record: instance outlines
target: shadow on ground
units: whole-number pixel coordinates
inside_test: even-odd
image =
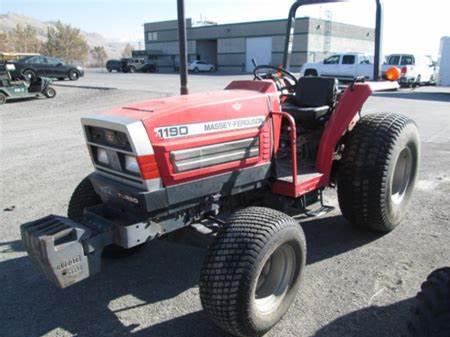
[[[197,311],[162,322],[136,332],[132,332],[137,326],[126,326],[109,307],[110,302],[125,295],[131,295],[143,303],[136,306],[147,305],[172,298],[191,288],[196,287],[200,269],[206,250],[165,241],[155,241],[132,257],[119,260],[105,260],[102,272],[88,280],[64,290],[57,289],[39,274],[27,257],[12,259],[0,263],[0,279],[2,286],[2,294],[0,298],[0,336],[16,337],[36,337],[41,336],[55,329],[60,328],[80,337],[107,336],[135,337],[146,336],[223,336],[223,333],[207,320],[202,311]],[[340,216],[327,217],[303,222],[308,243],[309,256],[308,263],[312,264],[369,243],[379,238],[372,234],[354,229]],[[376,316],[384,309],[378,309],[373,313],[354,313],[348,318],[344,317],[332,323],[335,331],[343,331],[350,326],[362,324],[370,328],[372,316]],[[0,244],[0,253],[24,250],[19,240]],[[325,328],[315,336],[331,337]],[[334,336],[348,336],[342,333]],[[131,309],[125,306],[122,311]]]
[[[415,301],[414,297],[406,300],[398,302],[388,306],[371,306],[345,315],[333,321],[315,333],[312,337],[379,337],[383,336],[390,337],[400,337],[405,336],[405,331],[407,322],[410,318],[410,311]]]
[[[375,97],[396,98],[404,99],[419,100],[445,102],[450,102],[450,93],[438,92],[419,92],[412,90],[410,91],[406,91],[388,92],[384,93],[384,92],[374,94]]]

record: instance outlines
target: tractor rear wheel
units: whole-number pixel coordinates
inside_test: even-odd
[[[294,300],[300,285],[306,258],[306,247],[304,234],[300,226],[295,220],[283,213],[271,209],[259,207],[250,207],[237,212],[232,215],[227,224],[219,233],[209,250],[202,269],[200,279],[200,296],[203,308],[216,324],[227,332],[237,336],[261,336],[276,324],[287,311]]]
[[[450,267],[435,270],[431,273],[421,287],[421,291],[417,294],[416,301],[417,304],[413,310],[413,317],[408,323],[407,327],[408,333],[407,337],[446,337],[450,336]]]
[[[100,204],[102,201],[96,193],[92,184],[88,177],[85,177],[79,184],[74,191],[69,202],[68,209],[68,217],[75,221],[79,221],[82,219],[85,209]],[[141,249],[143,245],[141,245],[128,249],[115,245],[111,245],[104,248],[102,255],[108,258],[120,258],[129,256]]]
[[[339,165],[337,180],[339,205],[345,218],[355,225],[381,232],[388,232],[392,230],[401,222],[411,198],[417,177],[418,171],[420,152],[419,136],[417,128],[413,121],[401,115],[390,113],[365,115],[357,124],[346,140],[342,159]]]

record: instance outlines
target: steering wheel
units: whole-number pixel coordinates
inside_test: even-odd
[[[254,68],[253,73],[255,80],[263,80],[267,79],[274,80],[276,84],[279,91],[287,90],[290,91],[297,85],[297,79],[295,75],[283,68],[270,65],[259,65]],[[262,71],[267,70],[269,71]]]

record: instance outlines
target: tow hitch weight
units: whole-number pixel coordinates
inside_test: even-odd
[[[64,288],[83,280],[100,271],[101,260],[100,259],[101,249],[97,250],[90,250],[88,241],[99,234],[86,226],[64,217],[50,215],[45,217],[22,225],[21,230],[22,241],[31,260],[47,278],[58,286]]]

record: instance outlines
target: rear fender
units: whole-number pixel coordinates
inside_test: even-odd
[[[330,177],[333,165],[334,155],[341,138],[352,125],[355,118],[372,92],[369,84],[365,83],[366,84],[356,84],[352,87],[346,88],[326,125],[320,141],[316,164],[318,171],[323,174],[322,183],[325,185],[330,182]]]

